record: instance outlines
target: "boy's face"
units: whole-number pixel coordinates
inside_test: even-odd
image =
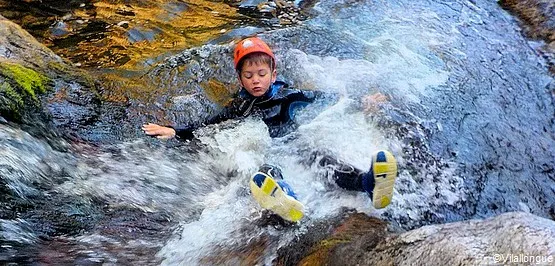
[[[269,65],[264,63],[250,62],[246,61],[243,65],[240,73],[239,78],[241,84],[252,96],[259,97],[264,95],[268,90],[271,84],[275,82],[277,73],[275,69],[272,71]]]

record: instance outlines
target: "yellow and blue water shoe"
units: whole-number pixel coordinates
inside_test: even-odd
[[[372,165],[368,174],[363,177],[363,187],[370,195],[372,199],[373,205],[376,209],[384,208],[389,205],[392,199],[394,185],[397,175],[397,162],[394,155],[387,151],[383,150],[376,153],[372,160]]]
[[[251,191],[254,198],[262,208],[269,210],[286,220],[296,222],[300,220],[303,216],[304,207],[302,203],[298,201],[295,194],[289,185],[282,180],[277,181],[268,174],[262,172],[258,172],[251,177],[250,185]]]

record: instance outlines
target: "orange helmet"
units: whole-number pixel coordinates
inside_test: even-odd
[[[275,56],[270,48],[265,42],[260,39],[256,37],[252,37],[241,40],[236,46],[234,50],[234,65],[237,70],[237,68],[239,63],[246,55],[257,52],[261,52],[267,54],[272,58],[273,64],[273,68],[276,68]]]

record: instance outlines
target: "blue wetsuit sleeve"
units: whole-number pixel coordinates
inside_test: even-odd
[[[305,102],[309,103],[313,103],[313,102],[322,100],[324,102],[333,102],[337,101],[338,98],[339,100],[339,95],[335,93],[324,92],[322,91],[302,90],[298,90],[298,91],[302,96],[297,98],[296,100]]]
[[[289,117],[293,117],[296,111],[303,108],[309,104],[311,104],[317,101],[327,104],[330,102],[336,102],[338,98],[339,98],[337,94],[329,93],[324,92],[320,91],[298,90],[298,93],[294,93],[289,96],[290,102],[288,107]]]

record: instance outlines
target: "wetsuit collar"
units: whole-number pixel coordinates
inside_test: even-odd
[[[259,97],[255,97],[250,94],[246,89],[242,88],[238,95],[245,100],[241,105],[240,109],[245,110],[242,114],[242,116],[246,116],[250,114],[254,106],[264,103],[270,100],[278,93],[280,89],[288,87],[286,83],[279,81],[273,83],[265,94]],[[245,109],[242,107],[246,105],[244,104],[248,104]]]
[[[257,99],[259,102],[268,100],[274,97],[281,88],[287,87],[287,84],[281,81],[277,81],[271,84],[270,87],[264,95],[257,97],[252,96],[246,89],[242,88],[240,92],[240,96],[246,98]]]

